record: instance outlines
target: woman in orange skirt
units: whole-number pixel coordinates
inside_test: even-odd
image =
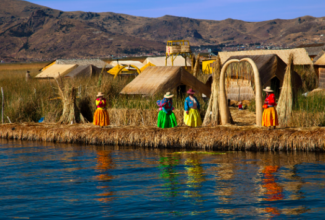
[[[105,98],[103,98],[103,95],[100,91],[97,96],[96,103],[97,108],[94,114],[93,124],[96,125],[103,126],[107,126],[110,124],[109,120],[109,116],[107,111],[106,108],[107,103]]]
[[[277,113],[275,107],[276,105],[275,96],[273,92],[270,87],[266,87],[266,89],[262,90],[266,92],[266,98],[263,107],[264,109],[262,121],[262,126],[268,127],[269,130],[272,126],[275,130],[275,128],[278,124],[278,120]]]

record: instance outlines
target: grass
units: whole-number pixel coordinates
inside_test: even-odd
[[[45,117],[45,122],[57,122],[62,112],[62,105],[60,99],[56,99],[58,97],[56,82],[52,80],[30,80],[26,83],[25,74],[28,68],[32,77],[39,73],[39,69],[42,68],[41,64],[29,64],[23,68],[19,65],[9,65],[11,68],[3,69],[0,68],[0,87],[3,87],[5,100],[4,103],[4,123],[9,122],[7,115],[12,122],[37,122],[41,117]],[[119,77],[115,80],[108,75],[104,75],[101,80],[101,84],[98,88],[99,77],[94,77],[90,79],[65,80],[78,89],[77,103],[83,114],[90,122],[96,109],[95,103],[96,95],[99,91],[103,92],[108,101],[111,117],[111,121],[117,125],[155,125],[158,111],[156,101],[163,98],[163,94],[159,94],[153,97],[148,97],[120,95],[119,93],[125,85],[131,81],[134,77]],[[293,116],[289,124],[292,127],[300,127],[325,126],[325,96],[317,95],[309,97],[305,97],[299,94],[294,102],[293,111]],[[174,91],[170,91],[176,95],[173,100],[175,109],[175,113],[178,119],[178,123],[182,124],[184,100],[187,97],[179,95],[175,89]],[[203,118],[208,103],[198,96],[201,107],[201,115]],[[198,79],[205,83],[209,75],[199,73]],[[297,67],[301,73],[310,74],[310,70],[305,67]],[[249,110],[255,112],[255,100],[252,100]],[[308,87],[312,87],[314,83],[310,82],[304,84]],[[0,100],[1,105],[3,100]]]
[[[306,97],[301,94],[298,94],[295,100],[293,107],[293,116],[291,119],[291,123],[290,121],[289,126],[294,127],[304,127],[321,126],[325,126],[325,96],[320,94],[316,94],[311,96]]]
[[[34,79],[26,82],[25,77],[26,69],[20,69],[19,65],[16,69],[0,70],[0,87],[3,87],[4,93],[4,123],[9,122],[7,115],[12,122],[37,122],[41,117],[45,117],[45,122],[57,122],[62,112],[62,106],[58,93],[55,80],[38,80]],[[119,93],[125,85],[129,83],[134,77],[119,77],[116,79],[105,73],[102,78],[96,76],[89,79],[75,79],[77,80],[64,79],[65,83],[69,83],[72,86],[76,87],[78,91],[77,99],[77,103],[83,114],[90,122],[96,109],[95,101],[96,96],[99,91],[103,92],[108,102],[108,107],[116,117],[122,117],[116,121],[123,124],[134,124],[134,119],[125,123],[125,118],[134,117],[130,110],[136,110],[139,115],[151,114],[156,115],[157,109],[156,101],[163,98],[163,94],[159,94],[153,97],[147,97],[120,95]],[[170,91],[176,95],[173,100],[175,111],[179,111],[179,117],[182,117],[185,96],[178,95],[176,90]],[[32,68],[28,68],[32,77],[38,75],[40,67],[37,65]],[[202,98],[198,97],[202,107],[202,112],[204,112],[207,106]],[[200,73],[199,77],[204,83],[208,76],[201,74]],[[152,120],[148,120],[148,124],[153,124]],[[125,115],[117,114],[119,111]],[[147,125],[147,119],[144,115],[145,121]],[[0,102],[2,105],[2,99]]]

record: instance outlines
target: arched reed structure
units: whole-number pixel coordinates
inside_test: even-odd
[[[229,124],[231,119],[230,118],[230,113],[229,109],[226,95],[225,82],[225,75],[227,67],[232,63],[244,62],[245,61],[249,63],[252,67],[254,75],[256,104],[256,125],[261,127],[262,123],[262,115],[263,111],[262,104],[263,103],[262,98],[262,87],[260,77],[260,75],[257,67],[253,60],[249,58],[245,58],[240,60],[236,59],[233,59],[228,61],[223,65],[220,76],[220,84],[219,89],[220,87],[220,98],[219,96],[220,104],[221,125]]]

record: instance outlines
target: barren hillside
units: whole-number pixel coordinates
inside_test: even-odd
[[[194,19],[182,17],[168,16],[157,18],[146,18],[113,13],[65,12],[56,10],[19,0],[0,0],[0,59],[10,60],[67,58],[78,57],[99,57],[118,53],[132,53],[158,51],[164,51],[165,41],[172,39],[189,39],[192,45],[229,43],[233,44],[254,43],[258,42],[269,43],[276,45],[291,45],[318,41],[322,41],[322,34],[325,34],[325,18],[316,18],[308,16],[290,20],[275,20],[260,22],[248,22],[230,19],[219,21]]]

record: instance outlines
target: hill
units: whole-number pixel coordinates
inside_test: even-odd
[[[308,16],[290,20],[284,20],[278,19],[260,22],[247,22],[239,20],[228,19],[220,21],[192,19],[183,17],[167,16],[156,18],[150,18],[133,16],[108,12],[103,13],[81,12],[65,12],[30,3],[22,0],[0,0],[0,59],[10,60],[68,58],[85,57],[100,57],[118,53],[135,53],[157,51],[165,51],[165,41],[172,39],[189,39],[192,45],[213,44],[231,44],[260,43],[289,46],[318,41],[322,41],[322,36],[325,32],[325,18],[316,18]]]

